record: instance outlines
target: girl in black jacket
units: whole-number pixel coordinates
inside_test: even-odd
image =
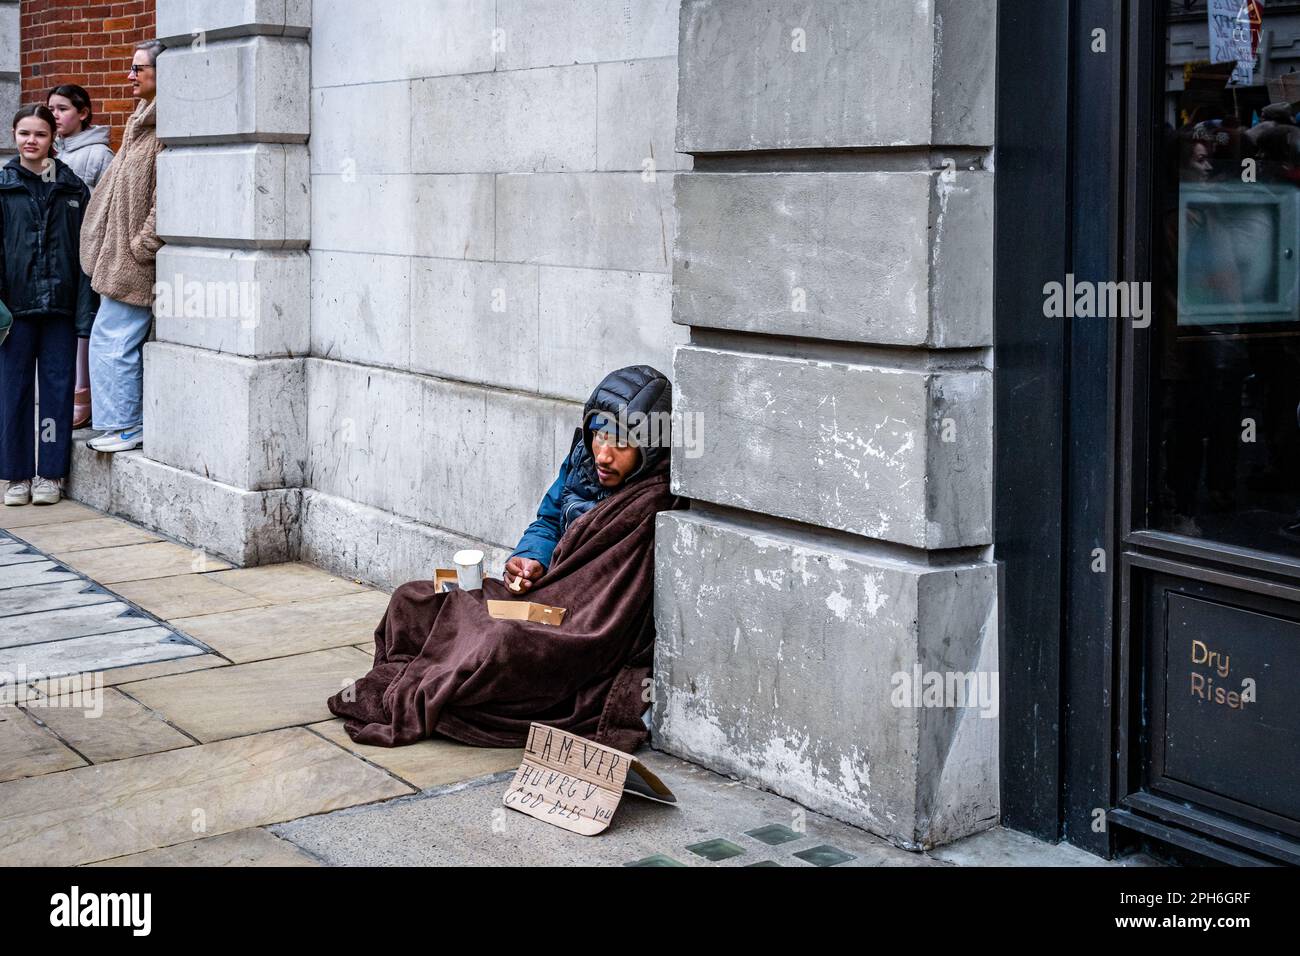
[[[61,497],[61,484],[69,469],[77,336],[88,335],[94,318],[92,289],[79,264],[80,227],[91,193],[71,169],[52,155],[57,122],[46,106],[34,105],[21,108],[14,116],[13,130],[19,153],[0,170],[0,297],[14,316],[12,328],[0,348],[0,479],[8,479],[5,505],[54,504]],[[36,384],[40,395],[39,422],[36,418]]]

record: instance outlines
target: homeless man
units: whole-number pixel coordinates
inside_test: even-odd
[[[653,601],[654,531],[656,513],[685,505],[669,491],[670,428],[644,428],[647,422],[666,422],[670,413],[671,387],[665,376],[649,366],[633,366],[610,373],[591,394],[568,456],[506,568],[504,580],[485,580],[481,589],[438,592],[433,581],[411,581],[396,589],[375,633],[375,658],[371,672],[327,701],[354,742],[395,747],[436,735],[485,747],[523,747],[531,721],[538,721],[628,752],[647,742],[645,685],[650,677],[654,643]],[[560,625],[489,617],[485,601],[528,600],[567,609]]]

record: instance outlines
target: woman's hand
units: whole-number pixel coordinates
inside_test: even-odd
[[[536,581],[545,573],[546,569],[539,561],[516,556],[511,558],[506,562],[504,580],[509,589],[517,593],[524,593],[531,589]]]

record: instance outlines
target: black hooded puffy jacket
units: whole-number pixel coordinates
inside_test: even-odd
[[[50,314],[74,317],[78,335],[89,336],[97,305],[89,278],[82,273],[79,257],[81,223],[91,196],[88,188],[64,162],[55,159],[56,174],[52,182],[42,183],[39,176],[23,168],[17,156],[0,168],[0,231],[3,261],[0,265],[0,298],[15,317]],[[32,179],[35,193],[23,179]],[[36,198],[44,192],[44,203]]]

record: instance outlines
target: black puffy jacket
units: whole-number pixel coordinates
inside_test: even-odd
[[[74,317],[78,335],[89,336],[97,305],[89,279],[81,270],[79,257],[81,224],[90,198],[90,190],[64,162],[54,159],[56,174],[52,183],[42,184],[40,176],[22,167],[17,156],[0,168],[0,256],[0,298],[15,317],[51,314]],[[36,196],[43,193],[45,197],[43,204]],[[34,195],[28,181],[37,187]]]

